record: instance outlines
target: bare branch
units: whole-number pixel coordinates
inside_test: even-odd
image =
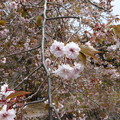
[[[51,2],[47,2],[49,3],[47,4],[54,5],[60,6],[64,9],[69,13],[69,10],[67,9],[65,9],[67,8],[62,5],[58,3]]]
[[[47,74],[48,78],[48,94],[49,108],[49,119],[52,120],[52,107],[51,109],[52,101],[51,87],[51,80],[49,74],[50,76],[49,70],[48,70],[46,65],[45,62],[45,48],[44,50],[45,44],[44,46],[45,40],[45,29],[46,21],[47,17],[46,19],[47,4],[47,0],[45,0],[44,7],[43,18],[42,31],[42,36],[41,49],[42,63],[45,70]]]
[[[23,105],[23,107],[24,107],[30,104],[34,104],[43,102],[47,100],[49,98],[48,97],[44,98],[45,99],[35,101],[29,102]]]
[[[35,92],[31,95],[21,101],[25,101],[30,99],[36,95],[40,90],[41,86],[43,85],[46,80],[45,79],[37,89],[36,92]]]
[[[25,81],[37,71],[41,68],[41,65],[39,66],[27,76],[13,89],[16,89],[17,88]]]
[[[80,29],[81,31],[81,16],[79,19],[79,26],[77,30],[68,38],[67,42],[69,42],[73,36],[77,34],[79,31]]]
[[[52,107],[54,110],[58,120],[62,120],[61,119],[59,115],[55,106],[52,106]]]
[[[106,9],[98,5],[94,2],[93,2],[90,0],[86,0],[86,1],[95,7],[99,9],[104,10],[104,12],[111,12]]]
[[[79,17],[73,16],[60,16],[60,17],[48,18],[45,20],[52,20],[59,19],[68,18],[72,18],[79,19]]]
[[[101,107],[101,106],[89,97],[84,94],[85,93],[80,90],[76,89],[77,88],[68,84],[63,83],[65,84],[65,85],[71,88],[76,90],[77,91],[81,93],[88,99],[99,107]]]
[[[39,46],[37,46],[37,47],[29,49],[30,50],[21,51],[16,53],[12,53],[4,56],[1,56],[0,59],[6,57],[10,57],[14,55],[17,55],[23,53],[32,51],[37,49],[41,47]]]

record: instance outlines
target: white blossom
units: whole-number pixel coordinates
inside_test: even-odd
[[[72,74],[73,68],[69,66],[71,65],[68,64],[61,64],[63,65],[59,65],[58,69],[55,71],[54,72],[54,73],[64,79],[68,79],[72,78]]]
[[[114,78],[115,79],[119,79],[120,78],[120,74],[117,72],[111,75],[112,80]]]
[[[66,57],[72,59],[76,59],[78,57],[79,53],[80,49],[81,50],[79,46],[77,46],[79,45],[73,42],[68,43],[65,47],[65,51],[64,49]]]
[[[0,60],[2,64],[3,63],[6,63],[6,58],[5,57]]]
[[[74,69],[79,72],[82,72],[84,70],[84,66],[81,62],[77,63],[75,61],[74,65]]]
[[[27,43],[24,43],[25,50],[26,49],[30,49],[29,45],[30,44],[26,42]]]
[[[120,42],[119,42],[114,45],[109,46],[107,49],[109,51],[114,51],[120,48]]]
[[[69,64],[65,64],[59,65],[58,69],[55,71],[54,72],[54,73],[64,79],[78,79],[76,78],[80,77],[80,71],[81,73],[84,69],[84,65],[81,63],[76,63],[75,61],[74,66],[75,67],[71,67]]]
[[[12,1],[13,2],[6,2],[6,7],[9,9],[17,9],[18,8],[18,4],[16,2]]]
[[[90,41],[86,42],[85,45],[89,47],[91,50],[96,51],[96,49],[91,45]]]
[[[5,84],[1,86],[1,90],[0,93],[1,95],[6,97],[10,95],[12,93],[14,93],[14,90],[12,90],[8,89],[8,84],[6,82]]]
[[[50,52],[56,57],[60,57],[64,56],[64,43],[60,42],[59,42],[55,40],[53,44],[52,44],[50,48]]]
[[[14,120],[14,119],[16,116],[16,111],[13,109],[8,109],[7,111],[7,105],[4,105],[1,111],[0,112],[0,120]]]
[[[51,61],[48,57],[45,61],[45,62],[48,67],[51,63]]]
[[[80,71],[81,73],[84,69],[84,65],[81,63],[76,63],[75,61],[74,65],[75,65],[73,68],[73,73],[74,73],[72,77],[74,78],[72,79],[78,79],[76,78],[80,77]]]
[[[6,82],[5,84],[1,86],[1,92],[7,92],[8,86],[8,84]]]

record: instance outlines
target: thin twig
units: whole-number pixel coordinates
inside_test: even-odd
[[[80,29],[81,31],[81,17],[78,19],[80,19],[79,24],[79,26],[77,30],[68,38],[67,42],[69,42],[73,36],[77,34],[79,31]]]
[[[86,1],[95,7],[99,9],[104,10],[104,12],[111,12],[106,9],[98,5],[94,2],[90,1],[92,0],[88,0]]]
[[[48,78],[48,94],[49,100],[48,98],[49,102],[48,100],[49,104],[49,119],[52,120],[53,119],[52,116],[52,85],[51,80],[52,79]]]
[[[75,16],[61,16],[59,17],[48,18],[45,20],[52,20],[59,19],[68,18],[72,18],[79,19],[78,15],[77,17]]]
[[[39,66],[27,76],[13,89],[15,90],[17,88],[25,81],[31,76],[38,70],[41,68],[41,65]]]
[[[41,87],[44,83],[46,81],[45,79],[37,89],[36,92],[35,92],[31,95],[21,101],[25,101],[30,99],[36,95],[39,91]]]
[[[23,53],[32,51],[37,49],[41,47],[39,46],[37,46],[37,47],[29,49],[29,50],[22,51],[14,53],[9,54],[4,56],[1,56],[0,59],[6,57],[4,58],[9,57],[10,57],[14,55],[17,55]]]
[[[52,106],[52,108],[53,108],[58,119],[58,120],[62,120],[61,119],[59,115],[55,106]]]
[[[75,87],[68,84],[63,83],[66,85],[71,88],[76,90],[77,91],[81,93],[88,99],[99,107],[102,107],[100,105],[89,97],[85,95],[82,91],[75,88]]]
[[[45,101],[49,98],[48,97],[44,98],[45,99],[35,101],[29,102],[23,105],[24,108],[26,105],[39,103],[40,103]]]
[[[69,12],[68,8],[67,10],[66,7],[65,7],[61,4],[52,2],[48,2],[48,4],[53,5],[61,6],[63,8],[68,12]]]

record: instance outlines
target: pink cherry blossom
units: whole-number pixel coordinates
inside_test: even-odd
[[[13,109],[8,109],[7,111],[7,105],[4,105],[1,111],[0,112],[0,120],[14,120],[14,119],[16,116],[16,111]]]
[[[68,79],[72,78],[72,74],[73,68],[69,66],[71,65],[68,64],[62,64],[61,66],[60,64],[58,68],[54,73],[64,79]]]
[[[6,82],[5,84],[1,86],[1,92],[7,92],[8,86],[8,84]]]
[[[56,57],[60,57],[64,56],[64,43],[60,42],[59,42],[55,40],[53,44],[52,44],[50,48],[50,52]]]
[[[17,9],[18,8],[18,4],[17,3],[13,1],[14,2],[7,2],[6,5],[9,9]]]
[[[96,49],[91,45],[90,41],[86,42],[85,45],[89,47],[91,50],[96,51]]]
[[[79,45],[73,42],[68,43],[65,47],[65,53],[66,57],[72,59],[76,59],[78,57],[79,53],[80,49],[81,50],[79,46],[77,46]]]
[[[25,42],[27,43],[24,43],[24,46],[27,51],[28,49],[29,51],[30,47],[29,43]]]
[[[5,84],[1,86],[1,90],[0,94],[5,96],[6,97],[10,95],[12,93],[14,93],[14,90],[12,90],[8,89],[8,84],[6,82]]]
[[[72,77],[74,79],[78,79],[76,78],[80,77],[80,71],[81,73],[84,69],[84,65],[81,63],[76,63],[75,61],[74,65],[75,65],[73,68],[73,73],[74,73]]]
[[[48,67],[51,63],[51,61],[48,57],[45,61],[45,62]]]
[[[116,51],[114,50],[120,49],[120,42],[118,42],[114,45],[112,45],[107,48],[108,51]]]
[[[75,64],[74,69],[76,72],[82,72],[84,70],[84,66],[81,62],[77,63],[75,61],[74,66]]]
[[[2,63],[6,63],[6,58],[5,57],[1,59],[0,62]]]

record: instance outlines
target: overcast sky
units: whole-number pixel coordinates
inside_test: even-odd
[[[115,0],[112,2],[113,8],[113,12],[112,13],[116,15],[116,14],[119,15],[120,15],[120,0]],[[95,2],[99,2],[99,0],[94,0]]]
[[[115,14],[116,16],[116,14],[119,15],[120,15],[120,0],[114,0],[112,3],[113,7],[114,5],[113,10],[113,14]]]
[[[120,0],[115,0],[112,2],[113,8],[113,12],[112,10],[113,15],[119,15],[119,19],[120,17]],[[99,2],[99,0],[94,0],[95,2]],[[116,22],[118,23],[113,23],[116,24],[120,24],[120,22]]]

